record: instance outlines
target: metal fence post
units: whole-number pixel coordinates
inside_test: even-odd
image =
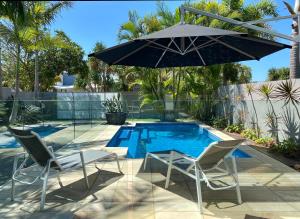
[[[73,119],[73,136],[75,140],[75,135],[76,137],[75,132],[75,127],[76,129],[75,120],[75,103],[74,94],[72,91],[72,96],[73,102],[72,100],[72,105],[73,111],[72,109]]]

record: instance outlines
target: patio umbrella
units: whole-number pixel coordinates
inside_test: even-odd
[[[249,36],[249,34],[220,29],[205,27],[197,25],[183,24],[178,24],[170,27],[119,45],[107,49],[101,52],[96,52],[89,55],[97,58],[105,62],[110,65],[120,65],[159,68],[168,67],[195,66],[205,66],[209,65],[250,60],[256,60],[285,48],[291,48],[288,45],[261,38]]]

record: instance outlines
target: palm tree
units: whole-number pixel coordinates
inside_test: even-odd
[[[293,41],[292,43],[292,47],[290,51],[290,79],[299,78],[300,78],[300,73],[299,48],[299,43]],[[291,15],[298,15],[300,12],[300,0],[295,0],[295,5],[294,9],[292,8],[290,4],[284,1],[284,3],[286,6]],[[292,30],[292,35],[293,37],[297,37],[299,34],[298,21],[297,16],[293,19]]]
[[[43,50],[50,42],[46,40],[52,39],[49,37],[47,37],[47,33],[44,32],[45,27],[54,21],[55,17],[63,8],[71,6],[71,2],[67,1],[63,1],[51,3],[47,1],[39,1],[35,2],[31,2],[29,5],[29,11],[28,13],[30,17],[30,25],[33,30],[33,46],[32,50],[34,51],[35,57],[35,68],[34,72],[35,72],[34,94],[35,98],[38,98],[39,86],[39,70],[38,61],[39,51]]]
[[[129,11],[128,14],[128,20],[126,23],[122,24],[119,30],[118,35],[118,39],[120,42],[123,41],[128,41],[139,37],[144,34],[145,34],[145,29],[144,31],[143,23],[136,11]]]
[[[2,1],[0,7],[0,16],[1,20],[0,27],[0,31],[1,37],[5,39],[6,42],[14,44],[15,46],[16,65],[15,72],[16,77],[15,86],[15,95],[14,102],[12,110],[10,117],[10,122],[14,122],[17,116],[18,109],[19,87],[19,83],[20,83],[19,79],[20,63],[21,47],[24,35],[26,31],[26,27],[28,26],[28,18],[27,9],[28,5],[23,2],[13,1]]]
[[[268,71],[268,81],[285,80],[289,79],[290,68],[286,67],[283,67],[279,68],[270,68]]]

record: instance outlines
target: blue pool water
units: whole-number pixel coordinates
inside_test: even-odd
[[[0,133],[0,149],[3,148],[15,148],[20,147],[20,145],[12,135],[7,131],[8,132]],[[50,126],[43,126],[31,128],[31,130],[37,133],[38,133],[41,138],[45,137],[58,131],[63,129],[65,127],[58,127],[52,126],[48,125]]]
[[[220,141],[220,139],[208,131],[197,124],[193,123],[139,123],[132,127],[121,127],[107,145],[107,147],[128,147],[128,152],[127,157],[132,158],[141,158],[145,156],[146,152],[155,152],[169,150],[176,150],[194,157],[198,157],[209,144],[216,141]],[[236,150],[234,153],[236,157],[246,158],[251,156],[240,150]]]

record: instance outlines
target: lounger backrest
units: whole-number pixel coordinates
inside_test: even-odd
[[[26,151],[37,164],[43,167],[47,165],[47,162],[51,159],[55,159],[54,155],[42,141],[38,135],[38,134],[30,130],[23,130],[12,128],[9,127],[9,131],[13,134],[18,141],[24,148]],[[51,167],[58,169],[61,169],[60,165],[56,162],[51,163]]]
[[[220,161],[227,155],[229,154],[239,146],[244,140],[245,139],[241,139],[237,140],[231,140],[225,141],[215,142],[209,145],[204,151],[197,159],[198,164],[202,167],[207,168],[211,168],[217,164]]]

